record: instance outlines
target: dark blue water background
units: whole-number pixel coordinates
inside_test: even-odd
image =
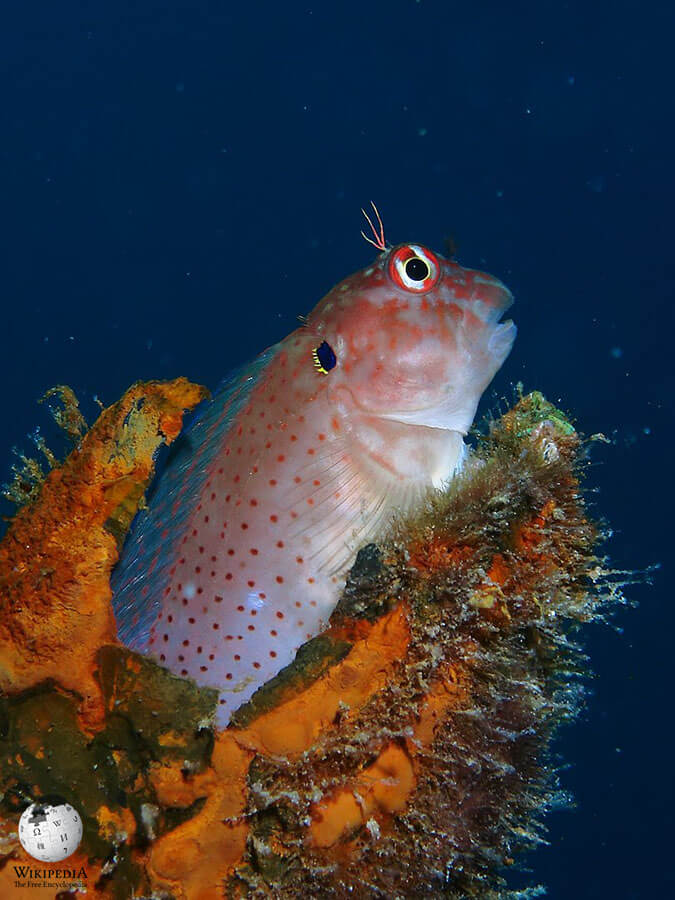
[[[572,412],[583,432],[604,432],[613,444],[597,447],[590,475],[598,509],[617,529],[609,549],[618,568],[663,564],[653,587],[628,591],[640,606],[615,617],[625,633],[596,625],[588,633],[596,677],[584,720],[563,733],[558,747],[572,766],[563,776],[579,807],[549,817],[551,847],[529,857],[533,880],[548,883],[552,898],[648,898],[675,895],[671,864],[674,617],[671,578],[673,337],[675,266],[673,254],[673,6],[662,2],[455,3],[444,0],[277,4],[163,0],[38,3],[4,5],[0,33],[0,157],[2,414],[0,472],[7,476],[12,445],[29,448],[25,435],[47,418],[34,401],[55,382],[73,385],[91,415],[94,393],[108,405],[135,379],[186,376],[214,387],[227,370],[284,336],[337,280],[368,263],[374,253],[359,237],[361,204],[377,201],[391,241],[418,240],[442,250],[444,237],[454,235],[462,264],[487,268],[507,281],[518,299],[513,314],[521,330],[513,352],[482,407],[485,411],[519,379]]]

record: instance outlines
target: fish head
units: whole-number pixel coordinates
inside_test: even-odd
[[[315,364],[331,378],[331,392],[335,403],[344,409],[395,422],[467,433],[472,423],[482,394],[510,352],[517,331],[512,321],[498,321],[513,301],[511,293],[497,278],[479,271],[466,269],[419,244],[401,244],[382,253],[374,264],[342,281],[321,301],[309,316],[306,324],[316,335]]]

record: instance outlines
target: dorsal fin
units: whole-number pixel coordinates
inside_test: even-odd
[[[279,349],[279,345],[274,345],[253,360],[234,371],[222,382],[211,401],[204,402],[197,409],[181,434],[159,463],[156,475],[147,496],[147,508],[138,513],[132,525],[119,561],[112,574],[113,607],[117,622],[119,640],[133,649],[143,649],[147,644],[150,627],[156,618],[169,570],[177,557],[184,532],[215,458],[222,447],[233,419],[245,405],[252,390]]]

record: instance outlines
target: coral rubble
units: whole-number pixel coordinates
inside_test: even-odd
[[[182,413],[204,398],[204,390],[184,381],[134,386],[119,403],[104,412],[63,465],[54,469],[14,518],[0,546],[0,851],[0,896],[12,897],[16,862],[30,862],[15,838],[20,811],[35,798],[59,794],[80,810],[84,825],[83,843],[67,865],[87,868],[87,897],[206,899],[221,897],[507,897],[505,873],[518,857],[543,839],[543,815],[560,797],[549,746],[558,726],[578,713],[584,658],[573,638],[580,624],[602,616],[619,596],[595,551],[602,533],[588,519],[579,483],[585,445],[564,416],[536,393],[524,397],[483,435],[467,470],[381,541],[361,550],[328,630],[302,647],[294,661],[239,709],[224,732],[213,729],[216,693],[176,676],[116,643],[108,580],[127,530],[151,479],[156,451],[180,432]]]

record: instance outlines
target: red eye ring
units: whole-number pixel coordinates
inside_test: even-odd
[[[438,282],[441,272],[440,264],[434,253],[420,245],[408,244],[396,248],[391,252],[388,264],[388,272],[390,277],[398,287],[413,293],[424,293],[434,288]]]

